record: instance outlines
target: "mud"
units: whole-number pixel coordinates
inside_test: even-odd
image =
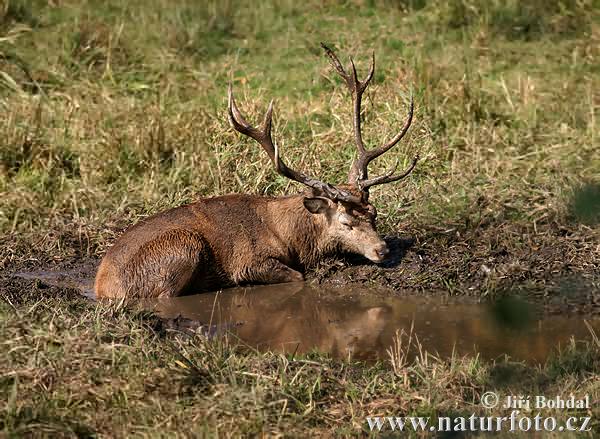
[[[477,225],[422,229],[409,236],[387,237],[393,255],[385,264],[377,265],[352,255],[327,259],[307,273],[307,282],[300,286],[278,285],[181,298],[162,304],[145,304],[161,314],[167,326],[182,331],[202,331],[208,334],[232,332],[251,347],[298,352],[317,348],[336,356],[351,355],[362,358],[382,358],[398,330],[408,332],[414,323],[415,334],[426,349],[448,356],[454,347],[458,353],[477,352],[489,358],[506,353],[517,359],[540,362],[553,349],[574,337],[581,338],[589,335],[584,318],[596,327],[600,310],[600,252],[598,230],[584,226],[564,226],[553,224],[534,227],[507,224]],[[82,290],[90,297],[93,277],[103,249],[94,247],[93,241],[65,229],[47,237],[36,246],[19,237],[5,237],[0,244],[0,296],[12,303],[35,301],[47,296],[77,297]]]
[[[464,224],[421,227],[407,231],[406,235],[387,237],[392,257],[385,264],[377,265],[362,258],[350,255],[326,259],[306,273],[307,285],[325,289],[333,297],[351,290],[353,295],[383,298],[413,296],[443,300],[449,297],[459,297],[469,303],[491,303],[502,297],[516,295],[536,305],[543,314],[577,314],[580,318],[600,315],[600,229],[576,224],[525,225],[499,221],[495,223],[475,223],[467,219]],[[118,235],[118,230],[91,230],[69,226],[66,222],[42,237],[7,236],[0,238],[0,296],[15,302],[35,300],[48,294],[70,294],[77,289],[91,291],[91,281],[106,244],[100,237]],[[18,273],[31,273],[26,279],[15,277]],[[44,285],[57,285],[58,289],[46,289]]]
[[[394,345],[413,356],[424,350],[444,357],[455,355],[477,354],[486,359],[493,359],[507,355],[513,359],[533,363],[542,363],[556,349],[569,343],[571,339],[589,339],[592,331],[600,332],[600,317],[583,319],[578,315],[547,315],[540,308],[515,297],[488,303],[478,303],[472,299],[431,294],[427,297],[395,293],[386,289],[352,285],[337,287],[303,283],[284,284],[233,288],[221,291],[168,299],[136,301],[130,305],[137,309],[153,311],[162,319],[166,327],[189,333],[199,332],[207,336],[228,336],[250,349],[278,351],[292,354],[318,351],[339,358],[372,360],[388,358]],[[89,275],[89,269],[69,269],[58,271],[16,272],[13,279],[26,283],[25,287],[53,286],[78,291],[89,299],[94,299],[92,279]]]
[[[470,227],[460,226],[422,231],[414,238],[392,237],[386,238],[394,256],[386,264],[376,265],[362,258],[350,255],[345,258],[328,259],[308,275],[309,279],[320,284],[337,286],[354,285],[382,286],[394,291],[394,294],[441,295],[468,297],[484,301],[508,295],[519,295],[543,307],[545,313],[559,313],[600,314],[600,230],[582,226],[567,227],[556,224],[537,227],[535,231],[529,227],[512,224],[504,224],[496,227]]]
[[[95,300],[94,285],[94,279],[93,274],[96,270],[96,264],[90,264],[86,267],[81,267],[72,269],[58,270],[18,271],[12,274],[13,278],[33,281],[45,285],[65,288],[77,291],[89,299]]]

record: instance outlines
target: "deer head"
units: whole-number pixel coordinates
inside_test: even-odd
[[[356,147],[358,152],[356,160],[352,163],[346,184],[334,185],[322,181],[290,168],[280,158],[278,146],[274,143],[271,135],[273,102],[271,101],[260,127],[251,126],[245,119],[239,110],[234,99],[231,84],[228,91],[228,101],[229,119],[234,129],[258,142],[269,156],[279,174],[294,181],[301,183],[312,189],[311,194],[303,197],[303,205],[312,214],[325,216],[330,240],[344,249],[361,254],[374,262],[383,262],[389,253],[386,243],[376,233],[376,209],[369,201],[369,188],[376,185],[398,181],[408,176],[414,168],[418,160],[418,155],[413,159],[411,164],[403,173],[394,175],[397,166],[382,175],[368,178],[368,166],[370,162],[388,151],[402,139],[408,130],[412,120],[414,104],[412,95],[407,119],[401,131],[388,142],[376,148],[367,150],[364,145],[361,130],[361,106],[362,96],[374,74],[375,58],[373,54],[370,70],[364,81],[358,80],[356,68],[351,57],[351,70],[349,74],[331,49],[321,44],[332,66],[344,80],[352,96],[353,104],[353,123]]]

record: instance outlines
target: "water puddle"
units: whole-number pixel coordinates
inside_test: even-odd
[[[231,332],[248,346],[262,350],[274,350],[289,353],[316,350],[329,353],[336,358],[378,359],[388,357],[387,350],[391,346],[398,331],[413,332],[425,350],[447,357],[454,352],[459,355],[479,353],[482,358],[491,359],[508,354],[511,358],[532,363],[542,362],[559,346],[565,346],[573,336],[577,340],[591,338],[590,332],[581,316],[537,316],[531,306],[518,301],[505,303],[495,306],[462,302],[452,299],[394,296],[375,294],[367,288],[347,287],[336,289],[317,288],[302,284],[282,284],[231,289],[220,292],[145,302],[143,306],[166,318],[182,317],[202,323],[212,333]],[[586,320],[591,327],[600,333],[600,319]]]
[[[352,285],[336,288],[313,287],[303,283],[284,284],[233,288],[221,292],[140,302],[141,308],[154,311],[163,318],[179,321],[176,327],[200,328],[212,335],[231,333],[245,344],[259,350],[272,350],[290,353],[302,353],[314,350],[328,353],[337,358],[375,359],[388,357],[387,352],[399,332],[414,333],[424,350],[446,357],[453,355],[477,354],[486,359],[493,359],[508,354],[512,359],[535,363],[542,362],[560,346],[566,346],[570,339],[590,339],[591,335],[586,323],[600,335],[600,318],[583,319],[580,315],[543,315],[524,302],[507,300],[494,305],[470,303],[460,299],[435,297],[409,296]],[[34,279],[47,284],[77,289],[89,298],[94,298],[90,269],[55,272],[16,273],[17,278]]]

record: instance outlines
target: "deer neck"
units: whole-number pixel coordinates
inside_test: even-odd
[[[328,225],[324,215],[312,214],[304,207],[303,200],[306,196],[302,194],[295,196],[277,198],[273,200],[269,207],[271,223],[276,233],[284,244],[288,247],[288,251],[297,257],[300,263],[304,266],[314,265],[321,256],[335,251],[336,246],[329,238],[327,233]]]

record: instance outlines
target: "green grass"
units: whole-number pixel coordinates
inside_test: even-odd
[[[273,97],[276,101],[274,134],[288,163],[331,182],[343,182],[354,153],[350,98],[320,50],[320,41],[333,46],[344,61],[351,54],[364,75],[373,50],[377,58],[376,76],[363,102],[364,138],[371,147],[388,140],[403,124],[410,92],[415,95],[416,117],[406,139],[373,166],[372,172],[382,171],[398,160],[405,166],[417,151],[423,158],[409,180],[372,191],[383,233],[417,236],[419,255],[400,266],[402,282],[393,288],[438,285],[451,292],[464,290],[464,277],[483,295],[508,287],[501,282],[512,278],[526,287],[538,281],[546,293],[546,273],[594,275],[598,268],[599,178],[600,3],[596,0],[467,0],[238,1],[5,0],[0,11],[0,269],[102,255],[119,230],[146,215],[205,196],[234,192],[273,194],[291,193],[303,189],[276,175],[262,150],[230,129],[226,115],[227,83],[233,82],[239,106],[256,122]],[[231,343],[171,335],[155,317],[73,299],[29,297],[15,304],[3,291],[0,307],[0,432],[16,438],[32,433],[53,437],[138,436],[271,434],[300,435],[359,434],[370,414],[466,414],[480,409],[479,396],[486,390],[532,394],[590,393],[598,401],[598,344],[569,346],[540,368],[468,358],[439,359],[428,355],[404,360],[400,349],[392,362],[370,365],[334,361],[318,354],[294,359],[272,353],[239,353]],[[480,269],[482,262],[494,269],[487,278]],[[33,287],[22,295],[42,291]]]
[[[417,350],[416,356],[409,355],[409,337],[401,336],[389,359],[372,365],[346,361],[335,361],[321,355],[296,356],[238,350],[232,342],[220,339],[208,340],[199,334],[190,336],[166,329],[160,320],[148,314],[131,312],[119,304],[93,304],[82,299],[36,298],[32,295],[13,302],[0,301],[0,336],[3,354],[0,361],[0,433],[12,437],[34,436],[39,437],[191,437],[206,436],[235,437],[264,434],[294,437],[368,434],[366,416],[469,416],[474,413],[484,416],[506,415],[502,409],[487,411],[481,408],[480,397],[486,391],[495,391],[499,394],[552,395],[589,394],[592,401],[597,401],[600,394],[596,379],[600,362],[600,345],[597,340],[586,344],[572,344],[559,351],[543,366],[536,368],[504,359],[488,362],[472,357],[443,359]],[[541,410],[542,416],[593,416],[592,428],[597,429],[598,407],[596,403],[590,412]]]
[[[373,49],[377,58],[377,74],[364,105],[365,137],[372,146],[390,137],[404,120],[407,96],[413,89],[417,103],[417,118],[406,141],[375,165],[377,172],[399,159],[405,164],[416,151],[424,158],[408,182],[378,189],[375,194],[387,232],[398,227],[462,222],[472,203],[484,196],[487,216],[500,212],[527,223],[574,220],[569,208],[574,187],[597,183],[598,77],[598,5],[594,2],[553,2],[546,8],[535,2],[492,1],[326,3],[267,2],[252,6],[243,2],[208,2],[201,8],[194,2],[153,2],[62,2],[58,7],[45,2],[9,1],[2,20],[2,84],[0,102],[5,117],[0,120],[1,198],[0,231],[20,233],[44,232],[60,217],[80,221],[92,229],[190,201],[198,196],[231,192],[280,193],[298,190],[269,168],[266,156],[256,145],[232,132],[225,117],[226,83],[233,81],[242,107],[256,120],[271,98],[276,98],[276,134],[285,156],[292,164],[333,182],[343,182],[353,153],[349,98],[319,50],[321,40],[356,58],[362,72]],[[398,207],[411,204],[400,218],[393,213]]]

